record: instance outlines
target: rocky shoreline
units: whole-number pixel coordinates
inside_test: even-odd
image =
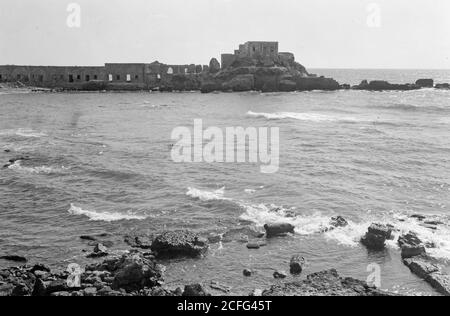
[[[93,236],[80,236],[80,240],[88,242],[93,247],[93,251],[84,255],[95,262],[82,267],[70,265],[67,270],[55,271],[42,264],[26,265],[26,258],[17,255],[1,256],[2,259],[17,262],[24,265],[0,270],[0,296],[190,296],[233,295],[232,288],[217,282],[201,284],[187,284],[183,287],[170,287],[165,282],[166,263],[172,259],[182,260],[187,259],[201,260],[207,256],[211,245],[216,243],[245,240],[249,251],[263,247],[268,239],[283,237],[294,233],[294,227],[287,223],[268,223],[263,229],[253,226],[246,226],[229,230],[223,234],[203,236],[190,231],[167,231],[157,235],[124,235],[124,241],[129,247],[123,255],[109,254],[108,246],[113,246],[107,241],[108,234],[101,234]],[[288,265],[273,273],[273,285],[266,289],[256,289],[247,296],[396,296],[397,294],[384,291],[369,285],[364,281],[341,277],[336,270],[332,269],[311,274],[299,281],[279,283],[288,276],[283,270],[288,270],[292,276],[301,276],[307,261],[301,254],[293,254]],[[413,232],[401,235],[398,241],[404,263],[411,271],[430,285],[443,295],[450,296],[450,276],[446,275],[434,260],[426,255],[426,251],[434,246],[425,244]],[[384,249],[386,240],[392,239],[396,228],[389,225],[375,223],[370,226],[366,234],[360,242],[372,251],[380,251]],[[338,216],[330,219],[329,227],[324,232],[348,226],[347,220]],[[255,274],[254,270],[244,268],[243,275],[249,279]]]

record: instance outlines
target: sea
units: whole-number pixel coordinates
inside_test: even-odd
[[[72,263],[83,265],[93,261],[85,256],[93,247],[80,239],[81,235],[106,234],[113,245],[109,251],[119,254],[129,249],[122,240],[126,234],[157,234],[166,230],[188,229],[207,236],[251,225],[259,227],[272,222],[287,222],[295,225],[295,235],[267,240],[267,245],[257,250],[248,250],[242,240],[212,244],[206,258],[167,261],[166,282],[169,287],[198,282],[216,282],[230,288],[230,294],[246,295],[255,289],[265,289],[276,283],[303,279],[307,274],[334,268],[343,276],[365,280],[378,273],[381,288],[406,295],[435,295],[434,290],[403,265],[396,240],[404,232],[415,231],[423,241],[435,246],[427,252],[447,271],[450,266],[450,90],[421,89],[416,91],[371,92],[350,90],[330,92],[317,91],[286,93],[148,93],[28,93],[0,92],[0,167],[6,165],[0,172],[0,255],[11,254],[25,256],[31,263],[40,262],[62,270]],[[176,127],[193,128],[194,119],[203,119],[203,127],[279,127],[279,171],[271,174],[262,173],[258,163],[239,163],[174,162],[171,156],[175,141],[171,136]],[[335,78],[341,83],[357,84],[362,80],[387,80],[393,83],[409,83],[421,78],[433,78],[438,83],[450,82],[450,70],[376,70],[312,69],[312,73]],[[386,251],[370,252],[359,242],[372,222],[389,223],[396,227],[395,239],[388,242]],[[308,262],[302,275],[279,281],[272,278],[275,270],[289,271],[289,259],[296,254],[304,256]],[[331,216],[343,216],[350,224],[346,227],[326,232]],[[420,215],[440,223],[434,230],[411,215]],[[256,270],[252,278],[243,277],[242,271],[246,268]],[[19,160],[8,166],[9,159],[29,156],[30,160]],[[0,268],[15,264],[0,260]]]

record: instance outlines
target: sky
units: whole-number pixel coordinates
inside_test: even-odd
[[[148,63],[156,60],[169,64],[208,64],[212,57],[220,58],[221,53],[231,53],[246,41],[279,41],[280,51],[294,52],[298,62],[310,68],[450,69],[450,0],[230,0],[0,0],[0,64],[45,65],[102,65],[107,62]]]

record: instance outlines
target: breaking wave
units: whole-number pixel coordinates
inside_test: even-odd
[[[22,160],[18,160],[8,167],[8,169],[13,170],[19,172],[33,174],[59,174],[64,172],[68,170],[68,168],[64,167],[58,168],[46,166],[30,167],[26,166],[22,166]]]
[[[260,113],[249,111],[246,115],[250,117],[260,118],[264,118],[270,120],[275,120],[292,119],[305,121],[318,122],[338,122],[336,121],[345,122],[356,122],[357,119],[350,117],[339,117],[320,114],[314,113],[305,113],[287,112],[265,113]]]
[[[450,222],[448,218],[444,217],[431,217],[427,219],[442,223],[434,229],[431,228],[420,221],[407,215],[399,213],[392,213],[377,217],[374,217],[369,214],[364,218],[357,222],[348,220],[348,226],[334,229],[330,229],[330,215],[326,215],[320,212],[306,215],[300,215],[295,212],[295,209],[287,209],[273,205],[268,206],[264,204],[252,204],[240,203],[241,207],[245,210],[240,219],[252,222],[258,226],[262,226],[268,223],[288,223],[294,226],[296,234],[303,235],[322,234],[326,239],[334,241],[344,246],[352,247],[356,247],[360,245],[360,241],[367,231],[369,226],[374,222],[395,225],[394,240],[387,241],[387,247],[393,249],[398,249],[398,239],[402,234],[410,232],[415,232],[423,242],[434,247],[427,249],[427,253],[434,258],[446,260],[450,260]]]
[[[0,136],[17,136],[25,138],[38,138],[47,136],[48,135],[44,133],[30,129],[18,128],[20,129],[12,130],[4,130],[0,131]]]
[[[228,200],[228,199],[224,197],[225,191],[225,187],[222,188],[214,191],[199,190],[199,189],[189,187],[187,192],[186,195],[192,198],[201,200],[202,201],[224,200]]]
[[[85,210],[72,204],[71,205],[68,211],[71,215],[81,216],[85,216],[89,218],[89,220],[94,221],[100,221],[111,222],[123,220],[143,220],[147,218],[146,216],[137,215],[130,212],[126,214],[117,212],[100,212],[88,210]]]

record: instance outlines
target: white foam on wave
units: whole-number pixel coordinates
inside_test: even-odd
[[[92,221],[100,221],[111,222],[123,220],[143,220],[147,218],[146,216],[136,215],[131,212],[125,213],[127,214],[116,212],[100,212],[89,210],[85,210],[72,204],[71,205],[68,211],[71,215],[80,216],[84,216],[88,217]]]
[[[320,114],[314,113],[305,113],[287,112],[265,113],[260,113],[249,111],[246,116],[260,118],[265,118],[269,120],[295,119],[296,120],[316,122],[334,122],[339,121],[346,122],[344,121],[353,122],[358,121],[352,117],[339,117]]]
[[[224,200],[230,200],[224,197],[225,191],[225,187],[222,188],[214,191],[210,191],[202,190],[190,187],[189,187],[187,192],[186,195],[192,198],[201,200],[202,201]]]
[[[239,204],[245,209],[245,213],[241,215],[241,219],[253,222],[254,223],[259,226],[263,226],[268,223],[288,223],[294,226],[296,234],[307,235],[318,233],[322,231],[329,226],[330,217],[317,213],[301,216],[292,216],[293,209],[287,209],[273,205],[268,206],[264,204],[254,204],[250,205],[243,203]]]
[[[36,131],[32,129],[22,128],[18,128],[20,129],[10,130],[4,130],[0,131],[0,136],[19,136],[25,138],[39,138],[47,136],[48,135],[42,132]]]
[[[241,207],[246,211],[241,215],[241,219],[250,221],[261,227],[268,223],[289,223],[295,227],[295,232],[300,235],[309,235],[322,233],[327,240],[331,240],[348,247],[356,247],[360,246],[360,240],[366,233],[371,223],[392,224],[396,229],[393,240],[387,241],[387,247],[393,249],[399,249],[398,242],[398,238],[403,234],[410,232],[415,232],[424,243],[433,245],[436,247],[427,249],[427,253],[434,258],[446,260],[450,260],[450,224],[448,218],[441,216],[431,216],[426,220],[436,220],[443,223],[434,230],[424,226],[424,223],[403,214],[394,212],[377,216],[371,216],[356,222],[348,220],[348,226],[340,228],[330,229],[330,214],[325,215],[319,212],[311,214],[304,214],[293,213],[292,210],[282,208],[272,205],[268,206],[264,204],[248,204],[240,202]]]
[[[60,168],[45,166],[31,167],[26,166],[22,166],[22,160],[18,160],[8,167],[8,169],[23,173],[36,174],[55,174],[62,173],[68,170],[69,168],[64,167],[64,166]]]

